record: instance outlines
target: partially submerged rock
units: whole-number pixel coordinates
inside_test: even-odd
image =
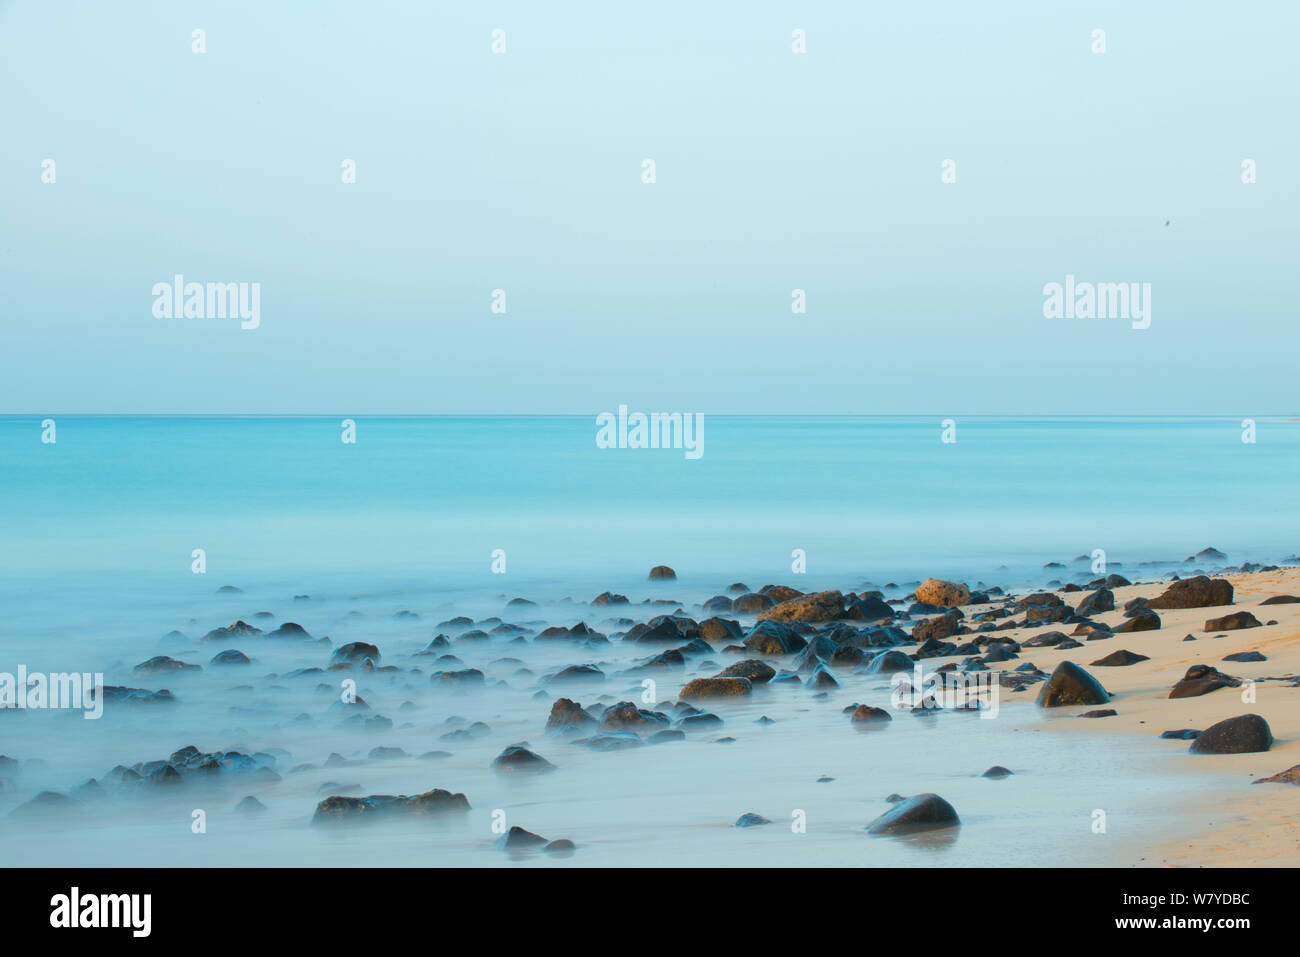
[[[752,694],[752,682],[746,677],[713,677],[711,678],[698,678],[691,681],[683,688],[679,696],[683,700],[693,700],[723,697],[742,697]]]
[[[872,822],[866,829],[870,835],[902,835],[957,827],[961,825],[957,814],[951,803],[933,793],[923,793],[903,800]]]
[[[444,789],[435,789],[413,796],[371,795],[366,797],[330,796],[319,803],[313,817],[313,824],[351,823],[397,817],[417,817],[470,810],[470,805],[464,793],[454,793]]]

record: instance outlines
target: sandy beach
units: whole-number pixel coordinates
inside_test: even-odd
[[[1162,628],[1087,642],[1082,650],[1035,649],[1035,663],[1048,672],[1063,660],[1075,661],[1100,680],[1112,695],[1116,716],[1091,721],[1053,722],[1053,728],[1086,736],[1127,735],[1157,736],[1163,731],[1186,728],[1201,729],[1239,714],[1257,713],[1267,721],[1276,740],[1268,752],[1224,755],[1185,754],[1187,768],[1213,769],[1231,789],[1226,796],[1179,798],[1180,813],[1190,815],[1184,839],[1153,844],[1140,862],[1145,865],[1191,866],[1300,865],[1300,788],[1282,783],[1251,784],[1254,780],[1276,774],[1300,763],[1300,689],[1295,682],[1300,670],[1300,604],[1259,605],[1268,597],[1300,594],[1300,568],[1282,569],[1224,576],[1234,587],[1234,605],[1225,607],[1161,610]],[[1170,690],[1190,667],[1205,663],[1236,677],[1256,681],[1254,702],[1242,702],[1242,689],[1223,688],[1198,697],[1169,699]],[[1158,582],[1113,588],[1117,610],[1095,616],[1097,620],[1116,626],[1124,619],[1119,609],[1133,597],[1151,598],[1163,592],[1168,583]],[[1251,611],[1260,621],[1278,623],[1231,631],[1204,631],[1205,620],[1239,610]],[[1091,667],[1089,663],[1121,648],[1150,658],[1125,667]],[[1226,656],[1254,650],[1268,659],[1261,662],[1224,662]],[[1011,635],[1027,639],[1043,628],[1010,631]],[[1187,742],[1168,741],[1170,751],[1186,751]],[[1067,600],[1080,596],[1056,592]]]

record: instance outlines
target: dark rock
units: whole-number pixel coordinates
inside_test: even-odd
[[[743,815],[736,821],[734,827],[741,828],[746,828],[765,825],[772,822],[768,819],[755,813],[751,812]]]
[[[648,576],[650,580],[673,580],[677,577],[675,572],[671,567],[664,565],[658,565],[651,568]]]
[[[1203,627],[1205,632],[1236,630],[1259,627],[1263,626],[1252,613],[1245,611],[1239,611],[1217,618],[1206,620]]]
[[[442,789],[434,789],[422,794],[411,796],[373,795],[366,797],[331,796],[320,802],[312,819],[314,824],[355,822],[391,817],[410,817],[467,811],[471,808],[464,793],[455,793]]]
[[[775,676],[776,672],[770,665],[759,659],[748,659],[734,663],[718,673],[717,677],[721,678],[736,677],[746,678],[753,684],[759,684],[768,682]]]
[[[689,682],[682,690],[679,697],[684,700],[691,700],[722,697],[742,697],[752,694],[752,684],[749,679],[742,677],[712,677],[710,678],[697,678]]]
[[[1120,667],[1132,665],[1142,661],[1150,660],[1149,657],[1126,650],[1118,650],[1091,663],[1091,666]]]
[[[497,771],[538,773],[551,771],[555,770],[555,765],[525,747],[516,745],[505,748],[492,762],[492,767]]]
[[[1240,680],[1222,673],[1210,665],[1192,665],[1181,680],[1176,683],[1170,693],[1169,698],[1184,698],[1201,696],[1224,687],[1239,687]]]
[[[1193,753],[1214,754],[1250,753],[1268,751],[1274,740],[1268,724],[1260,715],[1246,714],[1222,720],[1212,725],[1194,740],[1189,750]]]
[[[1042,707],[1103,704],[1110,702],[1110,696],[1096,679],[1073,662],[1063,661],[1056,668],[1041,690],[1036,703]]]
[[[1233,586],[1224,579],[1211,579],[1203,575],[1173,582],[1161,595],[1149,600],[1148,607],[1155,609],[1173,609],[1218,606],[1233,604]]]
[[[1161,626],[1161,620],[1157,614],[1144,608],[1114,628],[1114,633],[1129,633],[1153,630],[1158,630]]]
[[[872,835],[900,835],[956,827],[961,824],[955,810],[950,803],[933,793],[924,793],[905,799],[872,822],[866,829]]]

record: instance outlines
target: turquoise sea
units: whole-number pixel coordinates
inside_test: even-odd
[[[770,688],[742,703],[717,705],[722,731],[628,752],[595,753],[543,734],[554,690],[541,679],[570,664],[593,663],[608,675],[603,686],[570,692],[585,703],[637,700],[644,688],[631,669],[647,651],[616,641],[596,647],[508,637],[466,642],[440,623],[457,616],[504,620],[529,630],[584,621],[606,635],[678,605],[699,619],[701,603],[736,582],[905,593],[927,574],[1012,588],[1094,578],[1087,556],[1104,549],[1109,569],[1136,579],[1186,570],[1185,557],[1213,545],[1233,563],[1282,561],[1300,548],[1294,498],[1300,455],[1300,422],[1263,418],[1246,444],[1241,418],[956,418],[956,442],[944,443],[942,418],[705,417],[704,456],[692,461],[679,449],[598,449],[595,417],[355,418],[355,443],[342,442],[343,418],[54,417],[54,443],[40,415],[0,418],[0,671],[102,671],[108,684],[173,691],[177,703],[162,709],[109,708],[98,722],[65,712],[0,711],[0,749],[22,769],[0,785],[0,848],[7,863],[500,864],[512,861],[492,849],[494,812],[544,835],[578,841],[577,863],[1049,864],[1114,863],[1169,822],[1175,788],[1213,785],[1191,767],[1169,777],[1169,742],[1124,740],[1089,749],[1083,737],[1055,735],[1031,704],[1009,703],[995,722],[958,714],[899,719],[882,735],[853,734],[841,711],[855,702],[885,703],[888,684],[845,673],[834,692]],[[160,759],[185,745],[276,755],[280,781],[195,793],[111,795],[69,825],[46,830],[13,824],[5,815],[44,788],[65,791],[116,766]],[[309,825],[323,794],[419,793],[435,786],[465,792],[474,808],[465,820],[422,830],[396,826],[339,835]],[[864,839],[861,831],[890,792],[941,791],[963,814],[960,838],[939,847]],[[294,671],[328,666],[330,649],[348,641],[373,641],[397,670],[358,675],[358,692],[390,725],[360,730],[337,713],[339,675]],[[430,658],[418,655],[438,632],[451,632],[451,653],[489,678],[480,694],[448,696],[429,684]],[[292,620],[331,644],[241,639],[215,646],[200,637],[239,618],[266,629]],[[501,748],[524,740],[559,767],[559,772],[521,783],[488,770]],[[133,667],[159,653],[204,666],[202,672],[138,676]],[[1115,808],[1110,843],[1085,838],[1095,808]],[[208,664],[228,643],[254,659],[237,674]],[[728,825],[753,810],[779,827],[740,833]],[[995,785],[977,775],[991,763],[1011,766],[1018,775]],[[231,811],[249,793],[268,808],[253,821]],[[491,728],[484,737],[444,739],[445,733],[479,720]],[[615,611],[587,604],[608,589],[633,602]],[[684,676],[661,679],[657,700],[672,702]],[[654,564],[676,568],[675,582],[647,582]],[[375,746],[401,748],[406,758],[370,759]],[[809,829],[796,836],[786,823],[805,811]],[[195,808],[209,817],[205,835],[190,828]],[[450,753],[435,765],[416,757],[434,749]]]

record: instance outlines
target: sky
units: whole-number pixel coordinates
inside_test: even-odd
[[[243,413],[247,414],[590,413],[629,408],[708,413],[1290,414],[1295,410],[1297,215],[1300,210],[1300,4],[956,2],[354,3],[0,1],[0,413]],[[1043,286],[1077,281],[1151,283],[1151,322],[1045,318]],[[260,283],[260,322],[155,316],[153,287],[180,274],[190,281]],[[1256,162],[1257,182],[1242,183],[1242,160]],[[791,311],[794,289],[806,291],[807,312]],[[793,30],[805,31],[806,53],[792,52]],[[505,290],[506,313],[491,311],[495,289]],[[505,54],[492,52],[494,29],[505,31]],[[342,182],[343,161],[355,161],[356,182]],[[203,29],[206,53],[193,52],[193,30]],[[655,161],[655,183],[643,182],[643,160]],[[946,159],[955,161],[956,182],[941,181]],[[1105,30],[1105,53],[1093,53],[1095,29]]]

